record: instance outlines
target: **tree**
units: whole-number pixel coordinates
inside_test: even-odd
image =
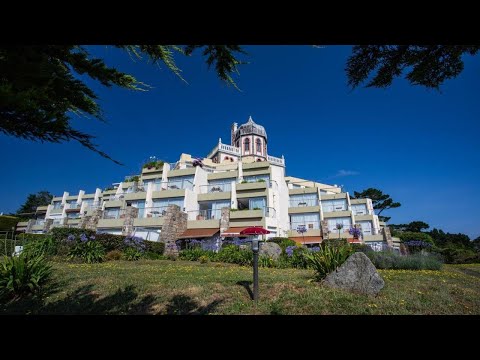
[[[394,202],[390,195],[384,193],[380,190],[373,188],[369,188],[360,192],[354,191],[354,195],[353,199],[364,198],[371,198],[374,210],[379,210],[377,214],[380,220],[386,222],[392,217],[379,216],[384,211],[393,208],[397,208],[402,205],[398,202]]]
[[[435,228],[428,233],[433,239],[436,245],[440,247],[445,247],[449,246],[452,247],[469,249],[473,249],[474,245],[470,239],[468,235],[460,233],[456,234],[446,233],[442,230],[441,230]]]
[[[462,58],[464,54],[475,55],[480,50],[480,46],[476,45],[361,45],[353,47],[352,55],[348,58],[346,70],[349,85],[354,88],[365,82],[373,72],[377,72],[365,87],[374,87],[385,88],[391,85],[394,78],[401,76],[405,69],[409,69],[405,77],[411,85],[420,85],[438,90],[440,85],[446,80],[458,76],[464,68],[464,64]]]
[[[53,197],[53,195],[47,191],[40,191],[35,194],[29,194],[25,202],[19,209],[17,212],[18,215],[31,213],[35,213],[38,206],[49,205]]]
[[[430,226],[426,223],[422,221],[414,221],[407,224],[395,224],[389,225],[392,229],[397,231],[418,232],[422,232],[422,230],[427,230]]]
[[[480,236],[475,239],[473,240],[472,241],[473,246],[476,251],[480,252]]]
[[[103,116],[95,94],[77,75],[85,75],[107,87],[117,86],[136,91],[146,91],[150,87],[135,78],[112,67],[108,67],[102,59],[92,57],[84,47],[77,45],[38,45],[32,46],[13,45],[0,47],[0,133],[35,141],[60,143],[73,140],[106,158],[120,164],[98,148],[93,142],[94,136],[84,133],[72,127],[71,114],[87,117],[91,116],[103,121]],[[242,63],[235,57],[234,53],[245,53],[240,47],[235,45],[197,45],[181,47],[172,45],[123,45],[119,47],[138,59],[145,55],[153,64],[162,63],[181,78],[180,71],[174,61],[174,53],[180,53],[189,56],[197,49],[202,48],[208,67],[213,65],[218,76],[226,83],[237,87],[231,75],[238,71],[237,66]]]

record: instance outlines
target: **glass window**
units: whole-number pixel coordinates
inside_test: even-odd
[[[354,215],[361,215],[368,214],[366,204],[353,204],[351,207]]]
[[[296,195],[291,195],[290,198],[290,207],[312,206],[318,206],[318,198],[317,194],[300,194]]]
[[[356,223],[361,225],[361,230],[364,235],[372,235],[372,222],[370,221],[359,221]]]
[[[290,215],[291,225],[290,223],[291,227],[292,230],[296,230],[298,226],[299,225],[303,225],[305,226],[307,230],[312,229],[319,229],[320,227],[320,214],[318,213],[304,213],[302,214],[294,214]]]
[[[193,187],[194,175],[190,175],[192,176],[184,176],[174,177],[168,178],[168,182],[167,187],[168,185],[168,190],[177,189],[188,189],[193,190]]]
[[[332,232],[338,231],[337,226],[337,224],[341,224],[343,226],[340,232],[344,232],[349,231],[349,230],[351,226],[351,218],[344,217],[346,218],[336,218],[328,219],[328,229]]]
[[[169,205],[176,205],[183,209],[184,205],[184,199],[183,197],[179,197],[177,198],[173,198],[157,199],[153,201],[153,206],[156,207],[166,207]]]
[[[264,209],[266,205],[266,198],[264,197],[260,197],[256,198],[250,198],[249,201],[249,208],[250,210],[257,209]]]
[[[347,203],[346,199],[337,199],[333,200],[323,200],[321,201],[322,205],[322,209],[324,212],[345,211],[347,210]]]
[[[270,179],[269,175],[256,175],[254,176],[244,176],[244,181],[251,182],[255,182],[262,181],[262,180],[268,183],[270,180]]]

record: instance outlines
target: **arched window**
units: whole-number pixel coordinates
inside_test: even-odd
[[[250,151],[250,142],[249,138],[246,138],[244,142],[244,151]]]
[[[262,152],[261,145],[261,141],[262,140],[258,139],[256,141],[256,150],[258,154],[258,152],[260,153]]]

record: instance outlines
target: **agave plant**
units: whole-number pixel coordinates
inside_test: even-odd
[[[0,264],[0,293],[12,296],[20,296],[37,291],[50,277],[52,273],[51,267],[45,259],[43,255],[37,256],[29,256],[23,253],[16,257],[4,257],[3,261]]]
[[[342,246],[337,246],[323,245],[318,251],[312,252],[306,252],[302,255],[304,255],[310,267],[314,269],[315,273],[315,278],[319,281],[326,277],[329,273],[333,271],[339,266],[343,264],[346,260],[354,251],[352,247],[348,245]]]

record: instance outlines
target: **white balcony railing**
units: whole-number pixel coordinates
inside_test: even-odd
[[[219,146],[219,150],[236,155],[240,155],[241,153],[240,148],[229,145],[224,144],[220,143]]]
[[[201,185],[200,188],[200,193],[206,193],[225,192],[230,192],[231,190],[231,183],[221,183],[221,184]]]
[[[266,160],[273,164],[277,165],[284,166],[285,164],[284,158],[280,158],[268,155]]]

